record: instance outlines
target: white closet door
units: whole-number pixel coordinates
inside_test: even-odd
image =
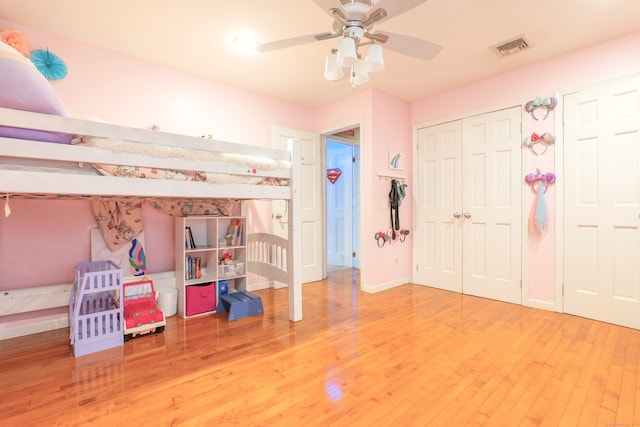
[[[520,107],[515,107],[463,119],[463,246],[463,293],[514,303],[521,304],[521,236],[522,218],[521,199],[523,178],[521,171],[521,129],[522,115]]]
[[[522,187],[521,164],[521,112],[519,106],[509,109],[475,116],[418,130],[416,217],[416,250],[417,268],[414,279],[416,283],[468,294],[521,304],[521,238],[522,216],[521,201]]]
[[[417,267],[415,282],[421,284],[452,291],[462,292],[462,125],[461,120],[420,129],[417,131],[418,159],[416,165],[418,172],[416,199],[417,234],[413,239],[417,246]]]
[[[639,329],[640,328],[640,76],[600,84],[564,97],[565,134],[564,139],[565,177],[564,190],[564,312]]]

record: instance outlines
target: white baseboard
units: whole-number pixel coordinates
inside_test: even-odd
[[[68,314],[66,310],[61,313],[53,313],[42,315],[34,315],[34,317],[12,320],[0,320],[0,340],[3,340],[27,335],[54,330],[68,327]]]
[[[272,282],[268,281],[258,281],[260,282],[256,282],[249,284],[247,284],[247,291],[254,291],[272,288],[273,287]]]
[[[536,299],[528,299],[523,302],[523,306],[545,310],[549,311],[562,312],[562,310],[558,308],[554,302],[545,301]]]
[[[0,340],[8,339],[32,334],[54,330],[68,327],[68,310],[69,300],[72,284],[62,284],[49,286],[0,291]],[[153,280],[156,291],[176,288],[175,273],[171,271],[146,275],[149,279]],[[272,288],[277,289],[288,286],[280,282],[267,280],[255,282],[247,286],[247,290],[252,291]],[[41,310],[53,309],[61,307],[68,308],[59,313],[43,312]],[[140,278],[125,277],[125,282],[133,281]],[[408,279],[402,282],[407,283]]]
[[[68,312],[69,300],[72,284],[61,284],[48,286],[0,291],[0,340],[8,339],[32,334],[54,330],[68,327]],[[171,271],[146,275],[154,282],[156,290],[175,288],[175,273]],[[66,308],[59,312],[48,310],[64,307]],[[139,279],[127,277],[124,281],[130,281]]]
[[[383,291],[390,289],[407,284],[411,283],[411,278],[409,277],[401,278],[393,281],[375,285],[371,285],[365,284],[361,285],[361,290],[365,292],[371,293],[375,293]]]
[[[250,291],[260,290],[267,289],[277,289],[286,288],[289,286],[285,283],[274,280],[263,280],[261,281],[257,281],[247,285],[247,290]]]

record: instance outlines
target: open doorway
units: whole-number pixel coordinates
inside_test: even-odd
[[[326,169],[327,173],[326,188],[326,260],[328,273],[345,269],[359,268],[359,248],[360,236],[359,219],[360,215],[359,144],[359,133],[356,129],[343,131],[338,134],[326,136]]]

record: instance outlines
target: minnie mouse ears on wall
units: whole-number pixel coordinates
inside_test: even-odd
[[[529,137],[526,138],[523,144],[526,147],[530,149],[533,154],[538,155],[543,155],[547,150],[549,146],[555,144],[555,138],[551,133],[546,132],[541,135],[534,133]],[[535,148],[536,145],[540,145],[544,148]]]
[[[532,114],[532,117],[536,120],[545,120],[548,116],[550,111],[552,111],[557,106],[558,102],[557,98],[554,97],[540,98],[539,97],[534,100],[527,102],[524,108],[527,112]],[[537,110],[541,110],[545,112],[543,117],[538,116],[541,113],[536,113]]]

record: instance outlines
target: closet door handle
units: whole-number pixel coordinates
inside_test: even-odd
[[[460,218],[461,216],[460,212],[457,212],[457,211],[453,213],[453,217],[456,218]]]
[[[464,218],[468,219],[471,218],[471,213],[469,212],[464,212],[463,214]]]

